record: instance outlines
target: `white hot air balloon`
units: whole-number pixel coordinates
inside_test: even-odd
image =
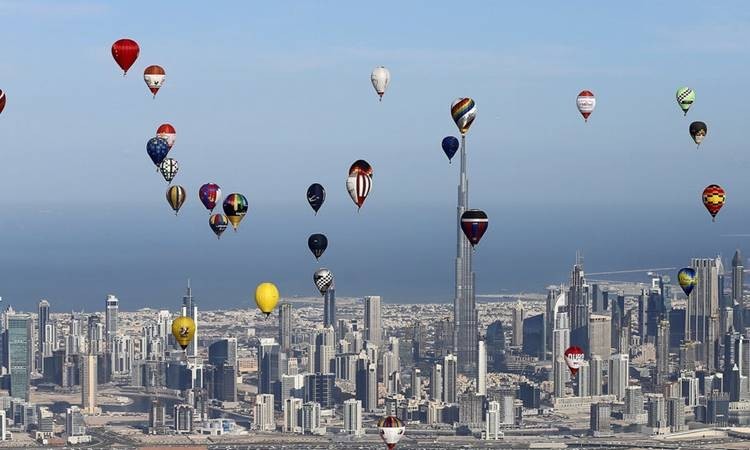
[[[378,422],[378,425],[380,436],[383,441],[389,450],[393,450],[404,435],[405,431],[405,426],[401,420],[393,416],[382,417]]]
[[[371,81],[376,92],[379,96],[381,102],[384,94],[388,87],[390,80],[390,73],[388,69],[383,66],[377,66],[372,72],[371,77]]]

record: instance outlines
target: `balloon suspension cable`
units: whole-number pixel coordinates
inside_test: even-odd
[[[712,216],[712,222],[715,223],[715,216]]]

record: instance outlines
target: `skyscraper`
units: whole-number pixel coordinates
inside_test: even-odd
[[[569,289],[568,302],[568,309],[570,317],[570,340],[571,344],[583,348],[587,348],[589,342],[588,335],[588,331],[590,308],[589,302],[588,285],[585,283],[582,258],[578,253],[576,257],[576,262],[571,273],[571,284]]]
[[[378,399],[377,382],[377,364],[369,362],[365,355],[361,354],[360,358],[357,362],[356,387],[356,399],[362,401],[362,406],[366,411],[371,412],[377,408]]]
[[[256,403],[254,407],[254,429],[261,431],[274,431],[276,427],[274,416],[274,394],[261,394],[256,397]]]
[[[669,342],[670,324],[668,320],[661,320],[658,324],[655,344],[656,348],[656,386],[664,386],[668,380],[670,370],[669,369]]]
[[[417,400],[421,400],[421,370],[415,366],[416,367],[412,367],[411,378],[411,383],[410,383],[412,394],[412,398]]]
[[[299,421],[299,415],[300,417],[303,401],[299,398],[291,397],[284,400],[283,406],[284,422],[283,432],[301,433],[302,430]]]
[[[458,371],[458,361],[456,355],[450,354],[444,357],[443,370],[443,401],[446,403],[457,403],[457,396],[456,387]]]
[[[472,259],[473,251],[461,228],[461,216],[469,207],[468,180],[466,160],[465,139],[462,135],[462,143],[460,153],[460,175],[458,189],[457,220],[457,251],[455,265],[456,281],[454,303],[454,347],[459,365],[459,372],[470,377],[476,376],[476,352],[478,336],[478,320],[474,290],[474,274],[472,270]]]
[[[672,433],[679,432],[687,430],[687,427],[685,423],[685,398],[669,398],[667,401],[667,423]]]
[[[225,338],[217,341],[208,346],[208,363],[214,366],[226,365],[237,367],[237,338]]]
[[[106,348],[107,350],[111,349],[111,342],[117,334],[118,328],[118,322],[119,300],[115,295],[109,294],[106,300],[105,323],[105,330]]]
[[[198,308],[192,295],[190,280],[188,280],[185,297],[183,295],[182,315],[187,316],[193,319],[195,328],[194,335],[192,341],[186,349],[186,355],[192,357],[197,357],[198,335],[199,326],[198,319]]]
[[[362,424],[362,404],[360,400],[349,399],[344,402],[344,425],[343,429],[345,433],[357,436],[363,436],[365,433]]]
[[[192,433],[193,429],[194,407],[187,404],[175,404],[173,409],[174,425],[174,429],[176,433]]]
[[[570,332],[567,312],[557,312],[555,324],[553,331],[553,340],[552,355],[554,392],[556,397],[560,397],[564,396],[565,390],[565,385],[569,379],[570,373],[564,358],[564,352],[570,345]]]
[[[430,399],[439,402],[443,400],[443,366],[436,362],[433,366],[430,379]]]
[[[30,384],[29,375],[31,371],[32,355],[31,349],[32,343],[32,322],[31,317],[25,314],[18,314],[12,313],[6,315],[7,327],[4,334],[4,342],[5,354],[7,358],[7,365],[10,375],[10,396],[23,399],[29,401],[29,396]]]
[[[41,299],[38,305],[38,339],[37,343],[38,361],[37,366],[40,372],[43,372],[44,366],[44,358],[52,355],[52,350],[53,350],[49,344],[47,334],[48,332],[47,327],[50,321],[50,305],[48,301],[44,299]]]
[[[97,356],[90,352],[81,356],[82,364],[82,368],[80,373],[81,381],[82,407],[83,412],[87,414],[95,414],[97,411],[97,388],[98,384],[97,373]]]
[[[515,347],[519,347],[523,345],[523,330],[524,310],[523,305],[519,298],[517,302],[514,306],[512,312],[512,328],[511,345]]]
[[[629,377],[629,356],[626,354],[616,354],[611,356],[610,360],[609,375],[609,394],[616,396],[617,400],[621,401],[624,399],[626,388],[628,387]]]
[[[382,339],[381,316],[381,296],[368,296],[364,298],[364,304],[365,340],[369,341],[376,345],[380,346]]]
[[[688,299],[687,305],[686,338],[693,341],[702,342],[702,351],[699,357],[705,368],[710,370],[714,369],[714,347],[718,338],[719,299],[718,278],[719,274],[724,272],[720,258],[692,258],[691,267],[695,269],[698,282]]]
[[[337,323],[335,295],[335,287],[333,284],[326,292],[324,295],[324,308],[323,323],[324,327],[332,326],[335,327]]]
[[[279,340],[281,351],[289,353],[291,346],[292,320],[292,304],[285,302],[279,306]]]
[[[477,375],[476,379],[477,393],[479,395],[486,395],[487,356],[487,354],[484,340],[479,340],[478,342]]]
[[[500,417],[501,413],[500,408],[500,404],[496,401],[490,401],[488,404],[488,408],[485,417],[485,440],[499,440],[503,435],[502,431],[500,431],[500,423],[501,425]]]
[[[732,284],[731,297],[734,310],[734,328],[738,331],[744,330],[745,326],[744,319],[744,302],[743,298],[744,274],[744,264],[739,249],[737,249],[732,260]]]
[[[609,358],[611,351],[611,318],[607,315],[589,315],[589,331],[590,343],[588,348],[590,355],[598,355],[604,358]]]
[[[603,383],[604,359],[597,355],[593,355],[590,361],[590,376],[589,381],[590,395],[595,396],[603,395]]]
[[[607,403],[592,403],[590,406],[590,430],[593,436],[604,434],[609,434],[611,431],[610,419],[611,409],[611,404]]]

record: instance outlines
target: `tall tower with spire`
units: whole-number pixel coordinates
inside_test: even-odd
[[[474,289],[474,274],[472,270],[472,249],[470,243],[463,233],[461,227],[461,216],[468,207],[468,183],[465,142],[465,136],[462,136],[460,154],[460,175],[458,189],[457,222],[457,235],[456,280],[454,304],[454,344],[459,373],[472,377],[476,376],[477,366],[478,322]]]
[[[188,279],[187,282],[186,294],[183,296],[182,315],[192,318],[195,324],[195,332],[192,341],[186,349],[186,355],[190,357],[197,357],[198,335],[198,308],[194,301],[192,294],[190,279]]]
[[[742,257],[739,249],[737,249],[732,260],[732,284],[731,295],[734,312],[733,316],[734,322],[733,326],[736,331],[741,331],[745,329],[744,316],[743,289],[744,277],[744,267]]]

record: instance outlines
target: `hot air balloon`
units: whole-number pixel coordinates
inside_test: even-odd
[[[155,137],[150,139],[147,143],[146,147],[147,153],[158,170],[160,165],[167,155],[169,151],[169,147],[167,141],[159,137]]]
[[[219,240],[221,235],[225,231],[229,223],[228,218],[223,214],[214,214],[209,217],[209,223],[210,227],[216,235]]]
[[[152,92],[154,99],[159,89],[163,86],[165,79],[165,72],[163,68],[157,65],[152,65],[147,67],[144,71],[144,80],[147,85],[149,89]]]
[[[382,98],[385,92],[388,87],[390,80],[390,71],[383,66],[378,66],[372,71],[371,76],[371,81],[374,88],[379,96],[380,101],[382,101]]]
[[[174,179],[179,170],[179,166],[178,161],[172,158],[165,158],[159,166],[159,170],[166,181],[169,183]]]
[[[585,122],[587,122],[588,118],[595,108],[596,102],[595,96],[592,92],[587,90],[582,90],[578,95],[576,101],[577,107],[579,111],[584,118]]]
[[[442,148],[444,152],[448,158],[450,163],[453,157],[459,148],[459,142],[457,138],[453,136],[446,136],[442,141]]]
[[[166,197],[169,204],[175,212],[175,215],[177,215],[186,198],[186,192],[183,187],[178,185],[173,186],[169,187],[166,193]]]
[[[310,205],[315,212],[316,216],[319,210],[323,204],[325,200],[325,190],[322,185],[314,182],[307,190],[307,200]]]
[[[212,183],[206,183],[201,186],[199,190],[199,198],[205,208],[212,212],[221,197],[221,191],[220,187],[216,184]]]
[[[696,272],[693,268],[687,267],[679,270],[678,275],[678,280],[679,284],[686,296],[690,295],[697,283]]]
[[[451,106],[451,115],[462,136],[465,136],[476,117],[476,112],[477,112],[475,103],[473,99],[466,97],[468,98],[459,98],[454,101]]]
[[[569,368],[571,372],[571,374],[575,376],[579,369],[582,365],[585,359],[585,354],[583,350],[579,347],[575,346],[570,346],[564,353],[565,361]]]
[[[465,235],[470,242],[472,247],[478,244],[488,227],[488,217],[484,211],[477,209],[469,209],[464,212],[461,217],[461,227]]]
[[[3,111],[6,103],[6,95],[4,91],[0,90],[0,114]]]
[[[172,148],[175,142],[176,138],[176,130],[170,123],[166,123],[159,126],[157,130],[156,136],[162,138],[166,140],[170,149]]]
[[[707,133],[707,126],[704,122],[696,121],[690,124],[689,128],[689,132],[694,141],[697,145],[699,147],[705,137]]]
[[[324,253],[327,247],[328,243],[327,237],[324,234],[318,233],[309,236],[308,242],[308,246],[310,250],[316,258],[317,261],[321,255]]]
[[[172,323],[172,333],[180,347],[181,347],[184,351],[193,339],[195,331],[195,323],[192,318],[185,316],[181,316],[174,319]]]
[[[127,72],[137,59],[139,54],[139,48],[138,43],[130,39],[120,39],[113,44],[111,50],[112,55],[116,62],[123,71],[123,75],[125,76]]]
[[[361,208],[370,192],[372,181],[372,177],[363,173],[359,173],[355,175],[351,175],[347,178],[346,185],[350,196],[359,209]]]
[[[695,100],[695,91],[688,87],[682,87],[677,90],[676,95],[676,99],[678,104],[684,113],[685,116]]]
[[[719,185],[713,184],[705,188],[702,195],[702,200],[704,205],[712,217],[712,221],[715,221],[715,218],[719,211],[723,206],[725,202],[725,192]]]
[[[313,276],[313,280],[321,295],[325,295],[328,290],[333,286],[334,280],[332,272],[326,268],[321,268],[316,271]]]
[[[386,443],[388,449],[390,450],[394,449],[405,433],[405,426],[401,420],[394,416],[382,417],[378,422],[378,426],[381,439]]]
[[[257,286],[255,295],[257,307],[265,314],[267,318],[272,312],[278,303],[279,297],[279,292],[276,286],[272,283],[268,282],[264,282]]]
[[[246,198],[244,195],[237,193],[232,193],[227,196],[223,203],[223,210],[229,221],[232,225],[234,230],[237,231],[239,224],[246,214],[248,209],[248,203]]]
[[[360,173],[367,174],[365,175],[373,176],[374,172],[370,164],[366,161],[361,159],[354,162],[350,167],[349,171],[349,175],[354,175]]]

